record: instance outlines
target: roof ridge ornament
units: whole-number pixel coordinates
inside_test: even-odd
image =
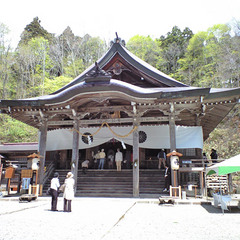
[[[114,43],[118,43],[124,46],[125,48],[126,43],[124,39],[123,41],[120,37],[119,39],[117,32],[115,32],[116,36],[116,37],[113,42],[112,40],[110,43],[111,47]]]
[[[109,82],[112,76],[111,73],[107,72],[106,73],[103,69],[102,70],[99,66],[97,62],[95,62],[95,66],[92,71],[91,71],[87,74],[86,75],[85,80],[84,78],[86,84],[87,83],[104,83]]]

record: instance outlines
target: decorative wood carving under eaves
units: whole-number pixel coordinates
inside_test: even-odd
[[[123,71],[127,71],[131,72],[129,71],[131,70],[124,66],[124,65],[121,61],[117,60],[109,69],[108,72],[112,72],[112,74],[116,75],[120,75]]]

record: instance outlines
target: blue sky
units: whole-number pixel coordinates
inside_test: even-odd
[[[25,26],[31,22],[37,15],[41,21],[41,25],[48,31],[57,35],[61,34],[67,26],[71,27],[75,35],[82,36],[87,33],[93,36],[99,36],[107,41],[114,39],[116,30],[121,38],[127,41],[133,36],[137,34],[147,36],[154,38],[164,35],[176,25],[182,30],[187,26],[195,33],[199,31],[205,31],[214,24],[223,23],[227,23],[235,19],[240,21],[240,0],[234,0],[223,1],[215,0],[203,0],[199,1],[187,0],[163,0],[149,0],[145,1],[127,0],[116,1],[112,0],[83,0],[43,0],[39,1],[29,0],[4,0],[0,5],[0,23],[7,25],[11,32],[9,36],[12,41],[12,45],[16,45]]]

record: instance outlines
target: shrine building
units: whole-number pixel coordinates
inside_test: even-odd
[[[2,114],[6,114],[39,130],[38,151],[43,158],[40,162],[39,175],[40,184],[43,184],[44,170],[47,161],[56,161],[56,169],[71,169],[77,182],[81,162],[87,158],[90,162],[90,168],[94,168],[94,155],[103,148],[107,155],[110,149],[115,152],[118,147],[124,154],[124,163],[129,163],[128,167],[132,172],[132,197],[139,197],[140,169],[157,169],[158,161],[156,157],[160,149],[164,149],[166,153],[176,150],[184,155],[181,159],[202,159],[203,142],[208,138],[210,134],[235,105],[239,103],[240,88],[220,89],[192,87],[182,83],[161,72],[140,59],[126,49],[122,40],[117,37],[112,43],[106,54],[67,85],[49,95],[26,99],[10,100],[0,100],[0,109]]]

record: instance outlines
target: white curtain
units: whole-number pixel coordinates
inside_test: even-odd
[[[82,149],[94,147],[104,143],[114,138],[127,144],[131,145],[133,144],[132,133],[127,137],[120,137],[126,135],[132,130],[132,127],[120,127],[110,127],[115,134],[112,133],[108,127],[103,127],[97,134],[87,138],[82,136],[81,134],[93,134],[99,129],[98,127],[84,128],[80,128],[79,131],[81,133],[79,136],[79,149]],[[170,144],[169,125],[157,125],[155,126],[139,126],[138,131],[139,131],[140,141],[139,147],[143,148],[156,149],[163,148],[168,149],[170,148]],[[176,126],[176,145],[177,149],[186,148],[203,148],[203,135],[201,126],[188,127],[184,126]],[[47,136],[47,145],[46,150],[49,151],[69,149],[72,149],[73,131],[72,129],[62,129],[58,130],[48,131]]]

